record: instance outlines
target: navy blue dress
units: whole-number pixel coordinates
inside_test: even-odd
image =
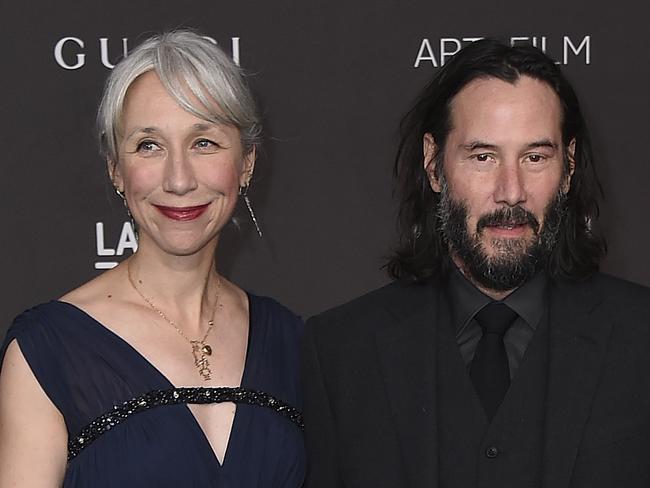
[[[218,461],[206,437],[186,404],[157,406],[131,416],[101,435],[69,461],[63,486],[68,487],[282,487],[301,487],[305,472],[305,456],[301,429],[295,423],[271,408],[255,405],[238,404],[223,465]],[[9,330],[0,353],[0,364],[9,343],[15,339],[42,388],[63,416],[71,439],[90,423],[116,406],[155,390],[167,390],[175,388],[167,378],[126,342],[80,309],[68,303],[53,301],[35,307],[18,316]],[[241,387],[264,392],[301,410],[299,360],[302,323],[300,319],[274,300],[249,294],[250,325],[248,349]]]

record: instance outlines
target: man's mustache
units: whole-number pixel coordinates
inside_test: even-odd
[[[506,226],[529,225],[536,235],[540,226],[538,220],[533,213],[518,205],[513,207],[504,207],[480,217],[477,223],[477,232],[481,232],[485,227],[492,226]]]

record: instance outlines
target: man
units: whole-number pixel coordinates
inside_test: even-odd
[[[432,80],[405,119],[395,170],[401,194],[402,244],[388,264],[394,283],[307,321],[304,367],[306,440],[309,459],[308,487],[459,487],[629,488],[650,486],[650,292],[646,288],[600,274],[597,269],[606,247],[593,229],[600,189],[584,123],[575,93],[554,62],[533,47],[512,47],[485,39],[462,49]]]

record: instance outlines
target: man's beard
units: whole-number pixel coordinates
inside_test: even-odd
[[[558,232],[566,209],[566,196],[560,189],[545,210],[543,224],[541,228],[538,220],[532,213],[521,206],[505,207],[481,216],[477,223],[475,232],[470,234],[468,227],[468,208],[466,202],[453,200],[450,196],[447,184],[444,180],[436,214],[440,231],[451,252],[459,259],[465,273],[478,284],[490,290],[503,291],[515,289],[530,279],[545,266],[556,244]],[[533,230],[533,238],[492,238],[491,243],[494,250],[492,256],[488,254],[481,240],[482,233],[486,226],[498,225],[508,226],[519,225],[527,225]]]

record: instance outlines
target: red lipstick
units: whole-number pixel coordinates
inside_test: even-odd
[[[207,208],[209,204],[189,207],[173,207],[158,205],[154,205],[161,213],[172,220],[181,221],[190,221],[195,219],[202,215]]]

